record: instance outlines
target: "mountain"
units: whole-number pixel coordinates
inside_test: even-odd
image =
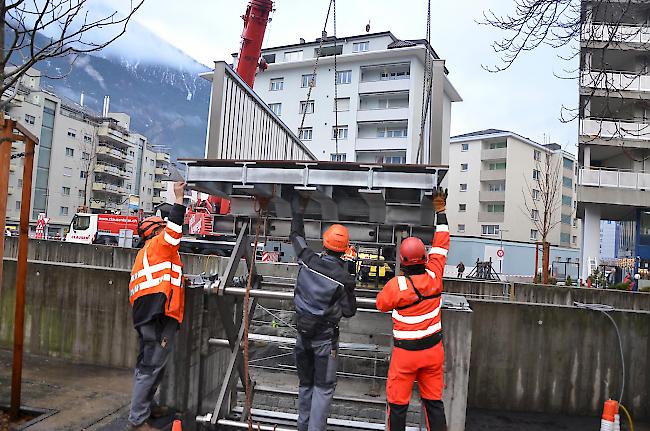
[[[145,135],[152,144],[169,147],[174,157],[180,158],[187,157],[194,158],[203,157],[204,151],[210,95],[210,82],[198,76],[209,69],[142,27],[130,25],[129,30],[115,45],[103,52],[80,56],[70,67],[70,58],[56,59],[36,65],[45,75],[70,70],[63,79],[43,78],[43,85],[48,86],[57,94],[78,102],[83,91],[84,105],[101,113],[104,95],[110,96],[110,112],[127,112],[131,117],[131,129]]]

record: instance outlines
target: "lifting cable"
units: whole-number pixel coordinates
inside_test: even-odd
[[[323,44],[327,36],[327,26],[334,1],[335,0],[330,0],[328,9],[319,44],[318,53],[314,65],[312,75],[312,79],[308,83],[308,89],[306,101],[303,109],[302,116],[300,124],[298,131],[298,137],[302,142],[302,133],[303,129],[308,106],[311,99],[311,95],[312,89],[315,85],[316,74],[320,56],[322,52]]]
[[[334,99],[335,121],[334,133],[335,139],[335,153],[336,161],[339,161],[339,149],[338,145],[339,137],[338,109],[338,83],[339,79],[338,75],[337,56],[337,28],[336,21],[337,17],[336,12],[336,0],[332,0],[333,8],[333,25],[334,47]]]
[[[429,50],[431,45],[431,0],[428,0],[427,24],[426,37],[427,46],[425,48],[425,75],[423,80],[422,97],[421,123],[420,128],[420,133],[418,149],[416,160],[419,164],[424,162],[424,135],[427,115],[431,98],[433,67],[433,59],[430,59],[430,54]],[[431,159],[431,154],[429,154],[429,159]]]

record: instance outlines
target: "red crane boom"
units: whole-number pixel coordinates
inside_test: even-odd
[[[242,17],[244,21],[244,29],[242,35],[242,40],[236,72],[252,89],[255,79],[255,75],[258,65],[264,70],[265,64],[259,61],[263,41],[266,28],[269,21],[269,15],[273,8],[273,0],[251,0],[247,8],[246,13]]]

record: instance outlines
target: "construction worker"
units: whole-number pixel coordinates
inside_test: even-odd
[[[356,314],[355,279],[348,271],[347,264],[342,258],[349,245],[349,234],[346,228],[340,225],[332,225],[323,235],[324,250],[320,255],[308,248],[305,238],[303,216],[307,200],[296,197],[292,202],[293,216],[291,230],[291,238],[300,266],[294,293],[294,301],[298,334],[294,351],[294,358],[299,379],[299,404],[298,431],[325,431],[337,379],[338,344],[339,330],[338,325],[341,317],[352,317]]]
[[[183,318],[184,306],[184,297],[182,269],[179,252],[185,208],[182,204],[186,184],[178,181],[174,185],[175,203],[166,222],[161,218],[156,216],[146,218],[139,223],[138,232],[141,239],[145,241],[144,246],[137,255],[131,274],[129,289],[130,301],[133,307],[133,322],[138,335],[140,348],[134,375],[133,392],[129,419],[130,430],[147,431],[156,429],[146,421],[151,417],[160,417],[168,414],[168,409],[154,404],[154,395],[163,376],[163,372],[173,345],[175,335]]]
[[[437,225],[431,249],[427,252],[423,243],[419,238],[413,237],[406,238],[400,245],[400,258],[403,275],[392,278],[377,296],[376,305],[379,310],[385,312],[392,311],[394,345],[390,363],[386,388],[386,394],[388,405],[388,430],[393,431],[405,430],[407,412],[414,383],[417,379],[420,394],[426,413],[427,430],[438,431],[446,430],[446,422],[442,398],[444,353],[442,344],[441,315],[441,296],[443,287],[442,280],[450,241],[447,221],[445,213],[446,199],[446,191],[438,190],[433,200],[434,208],[437,214]]]

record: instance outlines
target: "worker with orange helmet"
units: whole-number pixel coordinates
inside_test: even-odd
[[[442,280],[450,241],[447,219],[445,214],[446,200],[446,191],[438,189],[433,200],[434,208],[437,215],[437,225],[431,249],[427,252],[424,244],[419,238],[410,237],[402,241],[399,252],[403,275],[392,278],[377,296],[376,305],[379,310],[385,312],[392,312],[394,347],[392,353],[386,388],[386,393],[388,404],[388,429],[392,431],[404,430],[406,425],[406,416],[414,382],[417,380],[420,394],[426,413],[427,430],[441,431],[446,429],[446,422],[442,398],[444,353],[442,344],[441,309]]]
[[[129,298],[133,308],[133,322],[138,335],[140,348],[135,370],[131,407],[128,420],[130,429],[140,431],[157,430],[146,421],[151,417],[165,416],[169,409],[154,404],[154,396],[162,379],[165,366],[174,341],[174,337],[183,319],[184,307],[184,296],[182,266],[179,252],[185,208],[182,204],[184,195],[185,183],[179,182],[174,184],[175,203],[166,222],[160,217],[148,217],[141,221],[138,228],[140,239],[144,241],[144,247],[138,252],[131,274],[131,280],[129,286]]]
[[[308,200],[297,196],[292,201],[293,216],[291,230],[291,239],[300,265],[294,293],[294,303],[296,314],[297,335],[294,357],[299,379],[298,431],[326,431],[331,402],[335,391],[338,354],[339,322],[342,317],[350,318],[356,314],[355,279],[348,271],[347,264],[342,258],[349,245],[349,233],[345,227],[337,224],[330,226],[323,235],[323,253],[316,253],[308,247],[305,238],[303,217]]]

